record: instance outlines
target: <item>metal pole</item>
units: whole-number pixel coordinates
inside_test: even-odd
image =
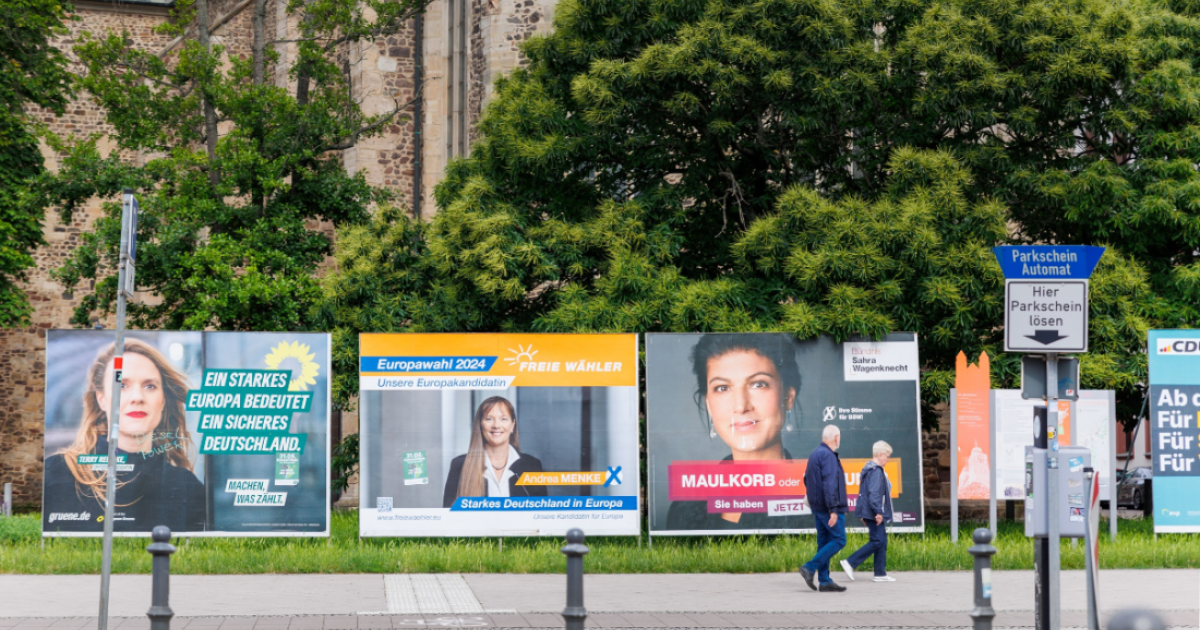
[[[1049,616],[1048,577],[1048,558],[1049,554],[1048,537],[1034,537],[1035,589],[1035,630],[1047,630]],[[1048,410],[1043,405],[1037,405],[1034,410],[1034,447],[1040,449],[1048,449]],[[1045,510],[1045,503],[1042,497],[1035,497],[1036,504],[1032,507],[1036,510]],[[1030,518],[1030,514],[1027,509],[1026,519]]]
[[[565,622],[566,630],[583,630],[587,614],[584,604],[583,593],[583,556],[590,551],[584,543],[584,532],[578,528],[573,528],[567,532],[567,544],[561,550],[567,557],[567,604],[562,613]]]
[[[104,527],[102,548],[101,589],[98,622],[98,630],[107,630],[112,553],[114,505],[117,473],[116,455],[118,438],[121,390],[119,373],[114,367],[108,418],[109,425],[107,434],[108,452],[105,471],[106,479]],[[124,326],[126,303],[124,290],[126,283],[126,270],[129,251],[131,206],[133,202],[132,189],[126,188],[123,195],[122,214],[122,230],[120,244],[116,319],[115,323],[114,366],[122,356],[124,348]]]
[[[152,564],[152,604],[146,615],[150,618],[150,630],[169,630],[173,612],[169,605],[170,556],[176,551],[175,547],[169,543],[171,535],[168,527],[159,525],[152,530],[152,543],[147,547],[147,551],[153,555]]]
[[[977,528],[972,535],[975,544],[967,550],[974,558],[974,609],[970,612],[970,616],[974,621],[974,630],[991,630],[995,612],[991,603],[992,588],[991,569],[991,558],[998,551],[989,543],[994,539],[991,530],[984,528]]]
[[[12,502],[12,486],[11,482],[5,482],[3,489],[3,516],[11,518],[13,509]]]
[[[957,392],[953,387],[950,391],[950,433],[948,445],[950,452],[950,503],[951,539],[952,543],[957,543],[959,530],[957,483],[958,475],[957,430],[958,419],[957,414]]]
[[[1110,418],[1106,421],[1110,426],[1108,479],[1109,497],[1109,521],[1110,537],[1112,541],[1116,541],[1117,535],[1118,519],[1116,475],[1116,432],[1117,428],[1116,417],[1115,391],[1107,389],[1108,406]]]
[[[997,451],[996,447],[997,439],[996,433],[997,429],[997,421],[994,392],[989,388],[988,392],[989,420],[989,491],[989,527],[994,538],[998,535],[997,494]]]
[[[1054,428],[1049,438],[1047,457],[1049,469],[1047,479],[1048,517],[1048,587],[1049,609],[1048,630],[1060,630],[1060,577],[1061,557],[1059,513],[1060,511],[1059,498],[1059,442],[1058,407],[1057,396],[1058,390],[1057,353],[1046,353],[1047,376],[1046,380],[1047,398],[1047,426]]]
[[[1085,555],[1086,597],[1088,630],[1100,630],[1099,625],[1095,587],[1092,551],[1096,541],[1092,539],[1091,516],[1089,512],[1086,521],[1085,534]],[[1087,483],[1087,490],[1085,504],[1090,512],[1092,508],[1092,496],[1094,469],[1085,469],[1085,476]]]

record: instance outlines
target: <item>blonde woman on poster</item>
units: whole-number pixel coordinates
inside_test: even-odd
[[[114,528],[120,531],[145,531],[162,524],[177,532],[196,532],[205,530],[206,501],[204,484],[193,473],[192,452],[194,445],[186,425],[185,402],[189,386],[186,377],[178,372],[155,347],[132,338],[125,342],[121,387]],[[87,373],[87,384],[83,396],[83,416],[73,443],[45,461],[45,512],[50,514],[48,529],[67,531],[100,531],[107,483],[105,467],[94,464],[95,456],[108,456],[108,412],[111,408],[114,345],[110,344],[100,350]]]
[[[452,460],[444,491],[443,508],[452,507],[458,497],[510,497],[547,496],[545,486],[524,486],[516,484],[523,473],[543,473],[541,461],[527,453],[520,453],[517,420],[514,405],[505,397],[495,396],[482,401],[474,414],[468,452]]]
[[[696,380],[695,400],[710,439],[719,438],[731,450],[721,463],[793,459],[782,443],[782,432],[795,429],[794,406],[801,381],[792,340],[789,335],[743,334],[709,334],[702,336],[692,352],[692,370]],[[768,529],[800,528],[799,516],[769,516],[764,513],[709,513],[706,501],[676,501],[671,503],[667,517],[667,528],[671,530]]]

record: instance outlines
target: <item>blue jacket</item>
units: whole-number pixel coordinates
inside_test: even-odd
[[[809,506],[814,513],[829,514],[845,514],[848,506],[844,472],[838,454],[822,442],[812,453],[808,460],[804,478]]]
[[[857,500],[854,515],[861,519],[873,520],[876,515],[882,515],[885,522],[893,519],[893,509],[890,488],[890,483],[883,468],[872,459],[865,464],[860,475],[860,493]]]

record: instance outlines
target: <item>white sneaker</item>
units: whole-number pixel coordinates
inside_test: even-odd
[[[847,560],[844,559],[839,562],[842,568],[847,577],[851,581],[855,580],[852,567],[849,564]]]
[[[890,576],[885,575],[883,576],[876,576],[872,579],[876,582],[894,582],[897,580]]]

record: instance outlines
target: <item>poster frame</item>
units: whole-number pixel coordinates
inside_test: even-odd
[[[651,483],[651,471],[654,465],[655,455],[650,443],[650,426],[652,421],[649,412],[649,388],[646,384],[643,393],[646,399],[646,456],[647,486],[645,506],[646,514],[646,531],[651,539],[655,537],[718,536],[816,534],[816,528],[749,529],[727,530],[654,530],[651,526],[650,513],[656,503],[656,484]],[[923,432],[922,428],[920,379],[919,374],[913,382],[915,391],[916,447],[918,486],[920,493],[919,509],[921,517],[920,525],[912,526],[893,525],[887,528],[888,533],[922,534],[926,532],[926,516],[924,476]],[[646,336],[650,334],[665,336],[670,335],[692,336],[710,333],[688,332],[659,332],[641,334],[643,348],[648,348]],[[836,345],[843,348],[845,343],[854,342],[887,341],[887,338],[875,340],[867,337],[853,336]],[[919,356],[920,346],[919,333],[899,331],[888,335],[911,335]],[[847,519],[846,532],[859,534],[868,533],[867,527],[852,527],[848,524],[851,519]],[[763,334],[759,332],[725,332],[720,331],[711,334]],[[645,352],[648,374],[649,370],[648,349]],[[816,339],[800,340],[793,339],[794,344]]]
[[[362,332],[358,334],[359,344],[358,361],[361,366],[362,350],[361,338],[365,335],[377,335],[468,336],[519,335],[568,337],[575,336],[597,336],[632,337],[634,366],[633,385],[614,386],[594,385],[586,387],[629,387],[634,389],[634,399],[639,401],[634,420],[635,425],[640,423],[640,401],[644,393],[641,383],[641,355],[643,348],[642,334],[622,332],[565,333],[561,332],[438,332],[418,333],[388,332]],[[466,533],[458,531],[437,536],[422,532],[414,533],[365,533],[362,515],[368,509],[373,511],[377,509],[365,507],[371,492],[363,492],[360,480],[357,509],[360,517],[355,536],[360,539],[409,539],[432,538],[446,539],[461,538],[477,539],[488,538],[557,538],[564,534],[556,533],[532,533],[526,530],[498,530],[480,533]],[[634,430],[639,432],[635,439],[638,444],[633,471],[621,470],[627,479],[632,476],[636,484],[634,495],[636,502],[636,530],[624,533],[602,533],[597,536],[638,538],[642,536],[641,521],[647,501],[643,494],[641,469],[643,462],[640,445],[640,430],[635,426]],[[370,460],[370,448],[360,448],[359,472],[361,480]],[[362,382],[361,369],[354,373]],[[518,385],[514,387],[539,387],[536,385]],[[360,436],[362,431],[361,408],[360,403]]]
[[[332,529],[331,479],[326,479],[325,488],[325,527],[324,531],[300,532],[239,532],[223,531],[189,532],[170,532],[173,538],[330,538]],[[333,370],[332,357],[332,334],[324,331],[195,331],[136,330],[125,332],[128,339],[128,332],[198,332],[203,335],[212,332],[252,334],[320,334],[326,336],[326,364],[328,368],[329,393],[326,397],[326,429],[325,434],[326,472],[330,473],[332,462],[332,374]],[[103,538],[103,531],[93,532],[74,532],[46,531],[39,520],[39,528],[42,528],[42,538]],[[146,538],[150,532],[124,532],[114,531],[112,535],[116,538]],[[43,387],[43,425],[45,421],[44,415],[49,403],[49,387]],[[45,502],[46,481],[43,475],[42,486],[42,501]],[[47,351],[49,338],[47,334],[42,350],[44,355]],[[106,329],[101,332],[111,332]]]
[[[1154,420],[1155,401],[1153,395],[1156,387],[1193,386],[1200,385],[1200,379],[1191,379],[1192,382],[1182,382],[1190,379],[1169,379],[1177,382],[1158,382],[1155,378],[1155,364],[1164,359],[1155,359],[1160,353],[1155,342],[1162,337],[1200,340],[1200,329],[1150,329],[1147,335],[1148,372],[1147,377],[1147,430],[1151,440],[1150,457],[1153,483],[1151,493],[1152,503],[1156,516],[1167,511],[1160,500],[1160,496],[1165,500],[1166,494],[1162,484],[1158,483],[1158,474],[1155,470],[1159,448],[1156,438],[1158,433]],[[1160,525],[1156,517],[1153,526],[1154,535],[1160,533],[1195,534],[1200,532],[1200,525]],[[1166,479],[1191,477],[1194,481],[1192,485],[1194,489],[1200,489],[1200,474],[1164,477]],[[1186,356],[1190,356],[1200,366],[1200,355],[1189,352]]]

